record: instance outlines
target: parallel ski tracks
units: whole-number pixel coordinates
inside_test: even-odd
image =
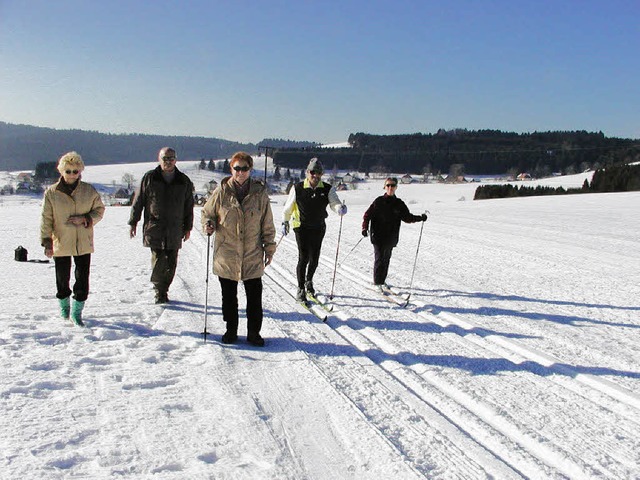
[[[462,478],[504,478],[565,476],[570,478],[605,477],[615,478],[621,471],[609,471],[605,461],[595,464],[582,461],[576,452],[568,452],[532,427],[496,409],[496,405],[482,401],[422,365],[420,359],[407,352],[382,332],[368,326],[357,318],[358,305],[344,305],[338,300],[335,311],[330,313],[326,326],[297,305],[301,315],[310,317],[311,322],[279,322],[277,327],[299,347],[332,388],[358,410],[380,437],[393,447],[415,471],[426,476],[451,476],[451,472],[437,472],[437,465],[454,465]],[[496,335],[458,316],[443,312],[431,312],[425,303],[413,299],[407,309],[393,308],[395,317],[448,328],[453,327],[469,333],[453,337],[460,345],[489,352],[534,373],[541,368],[556,374],[534,377],[532,381],[544,391],[544,384],[550,382],[575,395],[587,398],[597,408],[612,412],[638,424],[639,397],[628,390],[604,379],[578,372],[549,355],[529,348],[517,341]],[[296,280],[277,261],[283,255],[296,256],[295,243],[287,237],[280,246],[276,261],[267,269],[265,286],[282,298],[284,293],[293,298]],[[368,282],[360,272],[342,265],[338,270],[340,282],[348,284],[349,294],[373,295]],[[304,337],[324,338],[346,354],[342,356],[314,354]],[[603,455],[619,460],[615,445],[607,445],[589,438],[583,438],[587,449],[603,450]],[[333,270],[333,261],[323,256],[320,263]]]
[[[423,399],[428,399],[428,406],[461,431],[467,433],[481,445],[497,446],[492,453],[496,458],[506,462],[514,472],[528,476],[549,475],[548,467],[569,477],[599,475],[615,477],[617,473],[608,471],[601,465],[593,466],[580,461],[573,452],[565,452],[548,439],[542,441],[535,429],[522,425],[507,415],[498,415],[493,406],[481,402],[435,375],[420,371],[420,360],[405,352],[386,337],[350,315],[351,308],[345,308],[339,303],[327,322],[352,346],[370,358],[387,374],[394,378],[421,403]],[[397,316],[419,318],[421,322],[435,324],[444,328],[454,326],[470,334],[456,337],[458,342],[490,352],[533,372],[542,367],[558,375],[548,375],[537,380],[544,390],[544,382],[551,382],[592,402],[595,409],[601,408],[624,416],[637,424],[638,418],[636,410],[640,409],[640,399],[632,392],[604,379],[578,372],[547,354],[531,349],[516,341],[495,335],[468,321],[451,314],[430,312],[426,304],[414,299],[406,310],[397,309]],[[361,273],[344,266],[337,272],[349,282],[351,294],[354,288],[370,293],[367,281],[363,279]],[[617,458],[616,445],[605,446],[605,453],[612,458]],[[602,449],[603,445],[590,438],[584,438],[585,445],[593,444],[593,449]],[[334,265],[323,257],[320,261],[327,267]],[[521,452],[522,448],[529,452],[530,457]],[[284,242],[281,247],[292,248]],[[495,438],[488,442],[487,435]]]

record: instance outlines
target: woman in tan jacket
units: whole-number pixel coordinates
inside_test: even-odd
[[[210,235],[215,232],[213,273],[219,277],[222,291],[222,305],[223,317],[226,323],[226,332],[222,338],[222,343],[233,343],[237,340],[238,314],[237,286],[239,281],[243,281],[247,299],[247,342],[257,346],[264,346],[264,341],[260,334],[263,316],[262,303],[262,276],[265,268],[271,261],[276,249],[275,239],[275,230],[270,202],[264,182],[250,178],[253,162],[252,157],[245,152],[237,152],[231,159],[230,163],[232,176],[222,180],[203,208],[201,216],[201,220],[206,233]]]
[[[57,168],[61,175],[60,180],[45,191],[41,220],[41,242],[46,256],[54,259],[56,276],[57,295],[62,318],[71,318],[76,324],[82,326],[82,311],[89,292],[89,276],[91,255],[94,251],[93,226],[103,218],[105,208],[100,196],[93,186],[80,180],[84,165],[81,156],[75,152],[68,152],[60,158]],[[75,266],[75,282],[73,291],[69,288],[72,256]],[[69,304],[72,292],[74,296],[73,305]]]

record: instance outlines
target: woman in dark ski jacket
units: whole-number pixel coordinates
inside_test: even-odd
[[[379,289],[388,288],[385,282],[387,276],[389,264],[393,248],[397,245],[399,238],[399,232],[401,221],[408,223],[413,223],[427,220],[427,214],[417,215],[411,214],[405,203],[395,195],[398,183],[397,177],[388,177],[384,184],[385,194],[376,198],[364,214],[362,229],[362,235],[366,237],[370,233],[370,238],[374,248],[375,257],[374,266],[374,284]]]

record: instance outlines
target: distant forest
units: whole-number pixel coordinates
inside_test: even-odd
[[[605,167],[594,172],[591,183],[585,179],[581,188],[571,188],[543,186],[530,187],[525,185],[503,184],[486,184],[479,187],[475,190],[474,200],[533,196],[587,193],[617,192],[636,191],[640,190],[640,164],[618,164]]]
[[[441,130],[434,134],[376,135],[361,133],[351,134],[348,140],[351,147],[327,149],[314,147],[300,148],[283,148],[276,151],[274,158],[276,164],[286,168],[303,168],[311,157],[317,157],[324,163],[325,169],[356,170],[363,172],[377,172],[412,173],[494,175],[514,174],[526,172],[535,177],[544,177],[556,172],[568,174],[618,163],[626,163],[640,160],[640,140],[608,138],[601,132],[572,131],[538,132],[521,134],[496,130],[482,130],[474,131],[463,129]]]
[[[257,144],[236,142],[215,138],[180,136],[168,136],[141,134],[112,134],[79,130],[63,130],[25,125],[18,125],[0,122],[0,170],[34,169],[38,163],[56,161],[63,154],[72,150],[78,151],[88,165],[131,163],[155,161],[158,150],[164,146],[171,146],[177,149],[179,159],[184,160],[217,159],[230,157],[235,152],[241,150],[257,153],[261,145],[276,147],[292,147],[301,148],[318,144],[313,142],[295,141],[280,139],[265,139]]]
[[[522,134],[492,130],[441,129],[435,134],[376,135],[364,133],[349,134],[348,141],[351,146],[346,148],[323,148],[316,142],[267,138],[256,144],[235,142],[216,138],[138,134],[113,134],[79,130],[61,130],[0,122],[0,170],[34,169],[38,163],[55,161],[64,153],[71,150],[79,151],[88,165],[128,163],[155,161],[157,151],[163,146],[173,146],[182,160],[206,160],[227,158],[240,149],[255,154],[268,148],[278,167],[302,170],[313,156],[320,158],[326,169],[355,170],[363,172],[475,175],[500,175],[526,172],[535,177],[544,177],[556,172],[568,174],[613,164],[640,161],[640,140],[608,138],[601,132],[591,133],[584,131],[539,132]]]

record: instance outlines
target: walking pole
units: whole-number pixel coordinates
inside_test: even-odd
[[[206,279],[205,282],[206,286],[205,291],[205,296],[204,319],[204,329],[202,333],[205,344],[206,342],[207,336],[209,333],[207,330],[207,325],[208,303],[208,294],[209,272],[210,246],[211,236],[212,234],[208,234],[207,247],[206,275]]]
[[[336,251],[336,256],[334,266],[333,278],[332,282],[331,291],[329,298],[331,301],[333,298],[334,288],[337,269],[337,266],[339,250],[341,235],[343,220],[343,215],[340,216],[340,221],[339,232]],[[344,206],[344,201],[343,204]]]
[[[351,249],[346,256],[344,256],[338,267],[342,265],[344,262],[349,256],[357,247],[360,243],[360,242],[366,237],[362,236],[355,245]]]
[[[409,293],[405,301],[405,306],[408,305],[410,299],[412,286],[414,278],[415,271],[417,263],[419,249],[421,241],[424,225],[425,221],[423,221],[421,226],[418,243],[417,246],[411,278],[409,286]]]

